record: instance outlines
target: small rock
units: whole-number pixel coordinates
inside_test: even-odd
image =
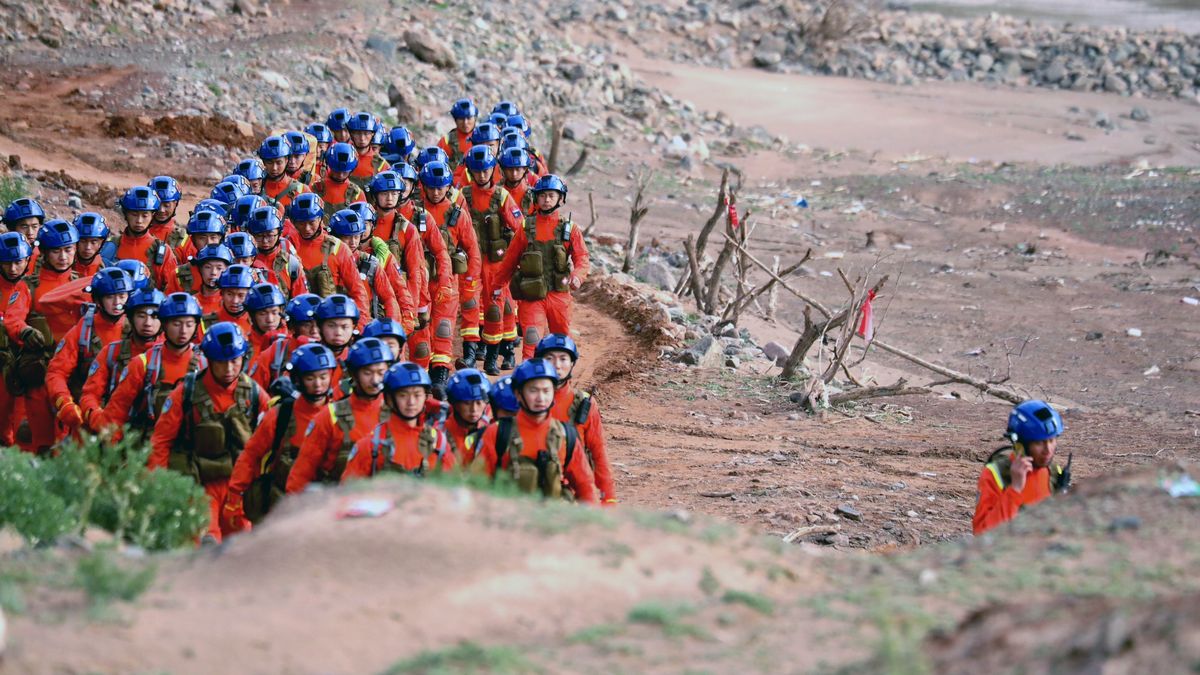
[[[1125,78],[1114,72],[1105,76],[1104,81],[1104,86],[1105,90],[1114,93],[1124,94],[1128,91],[1129,85]]]
[[[740,359],[736,356],[726,356],[725,359],[725,364],[724,364],[726,368],[736,369],[740,367],[741,363]]]
[[[1144,122],[1148,122],[1151,118],[1149,112],[1143,107],[1138,106],[1133,108],[1130,114],[1130,118],[1135,121]]]
[[[81,198],[77,195],[69,195],[67,199],[67,206],[73,209],[80,210],[84,207]]]
[[[753,63],[756,67],[765,68],[769,68],[777,65],[782,62],[783,57],[780,52],[769,50],[759,50],[754,52],[753,57]]]
[[[1087,341],[1095,341],[1103,339],[1103,333],[1099,331],[1091,331],[1086,334],[1085,339]]]
[[[724,323],[719,330],[719,336],[726,338],[735,338],[739,336],[737,328],[733,323]]]
[[[1161,372],[1159,367],[1157,365],[1153,365],[1144,371],[1143,375],[1147,377],[1159,374]]]
[[[826,536],[823,540],[824,544],[836,547],[845,547],[849,545],[850,541],[849,537],[844,534],[832,534]]]
[[[677,283],[677,279],[672,269],[663,260],[649,259],[640,263],[634,271],[634,276],[640,280],[660,290],[669,291],[673,290]]]
[[[1109,532],[1114,533],[1127,530],[1131,531],[1140,529],[1142,522],[1141,518],[1136,516],[1122,516],[1113,519],[1110,523],[1108,527]]]
[[[781,367],[785,364],[787,359],[790,355],[790,351],[780,343],[772,341],[767,343],[762,349],[766,357],[774,361],[777,366]]]
[[[367,49],[379,52],[389,59],[394,58],[398,45],[395,39],[379,34],[372,34],[366,39],[365,46]]]
[[[234,123],[238,134],[245,138],[253,138],[255,134],[253,125],[244,121],[235,121]]]
[[[1085,137],[1076,132],[1070,131],[1065,134],[1065,139],[1072,141],[1086,141]]]
[[[807,399],[807,393],[802,391],[792,392],[789,396],[789,400],[793,403],[799,404],[803,404]]]
[[[285,90],[290,89],[291,85],[290,81],[283,75],[277,71],[265,69],[257,71],[260,78],[267,83],[279,89]]]
[[[404,38],[407,48],[420,60],[443,69],[453,69],[458,65],[453,53],[444,42],[423,31],[408,30],[404,33]]]
[[[840,516],[856,521],[860,522],[864,519],[862,513],[850,505],[840,505],[835,509],[835,513]]]

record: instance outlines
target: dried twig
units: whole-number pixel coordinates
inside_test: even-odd
[[[1012,403],[1022,403],[1025,398],[1009,390],[1000,388],[979,379],[930,362],[906,351],[877,340],[872,343],[878,348],[921,366],[941,375],[953,382],[969,385],[987,394]]]
[[[653,172],[645,172],[638,175],[637,188],[630,214],[630,231],[624,259],[622,266],[622,272],[629,273],[636,258],[638,245],[638,235],[641,222],[648,211],[648,205],[644,204],[646,190],[653,175]]]
[[[691,273],[690,278],[692,293],[696,300],[697,306],[702,312],[708,313],[704,303],[705,296],[703,291],[698,259],[696,253],[694,240],[692,235],[688,235],[685,244],[685,249],[688,256],[689,266]]]
[[[585,236],[590,236],[596,226],[598,221],[597,214],[594,203],[593,193],[589,191],[588,197],[588,201],[590,216],[590,220],[589,225],[585,228],[584,233]]]
[[[929,389],[922,387],[906,387],[907,381],[901,377],[896,383],[886,386],[878,386],[859,388],[828,396],[830,405],[838,405],[850,402],[871,398],[889,397],[931,393]]]
[[[566,176],[574,176],[582,170],[588,158],[588,148],[585,147],[570,168],[565,173]]]

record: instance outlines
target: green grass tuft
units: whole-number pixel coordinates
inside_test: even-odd
[[[724,594],[722,598],[723,602],[730,604],[742,604],[764,615],[773,615],[775,607],[774,603],[771,599],[759,594],[750,592],[729,589]]]
[[[396,663],[383,671],[381,675],[448,675],[474,673],[502,673],[511,674],[542,672],[513,647],[503,646],[486,647],[469,641],[464,641],[453,647],[441,650],[423,652],[413,657]]]

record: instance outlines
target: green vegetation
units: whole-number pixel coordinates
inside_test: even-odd
[[[122,564],[118,562],[116,554],[108,548],[97,548],[94,552],[80,559],[76,568],[75,583],[86,592],[94,611],[102,611],[114,600],[131,602],[144,592],[153,581],[156,571],[155,567],[151,565]]]
[[[690,605],[683,603],[666,603],[655,601],[646,601],[635,606],[629,611],[627,619],[632,623],[636,623],[659,626],[665,635],[672,637],[692,637],[707,639],[709,635],[701,628],[691,624],[684,623],[682,619],[694,613],[695,609]]]
[[[423,652],[413,657],[396,663],[383,671],[381,675],[448,675],[474,673],[534,673],[542,672],[514,648],[505,646],[485,647],[472,642],[462,642],[456,646],[442,650]]]
[[[622,633],[624,629],[621,625],[613,624],[599,624],[581,630],[573,634],[566,639],[569,644],[593,644],[618,635]]]
[[[771,599],[759,594],[755,593],[730,589],[725,592],[721,599],[726,603],[733,604],[741,604],[765,615],[771,615],[775,612],[775,607],[774,603]]]
[[[7,204],[12,201],[21,197],[28,196],[26,191],[27,187],[24,180],[16,176],[7,176],[0,179],[0,203]]]

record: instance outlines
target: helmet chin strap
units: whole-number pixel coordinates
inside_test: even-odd
[[[322,393],[314,395],[306,392],[302,392],[303,398],[311,403],[317,403],[329,397],[332,391],[332,388],[328,388]]]

